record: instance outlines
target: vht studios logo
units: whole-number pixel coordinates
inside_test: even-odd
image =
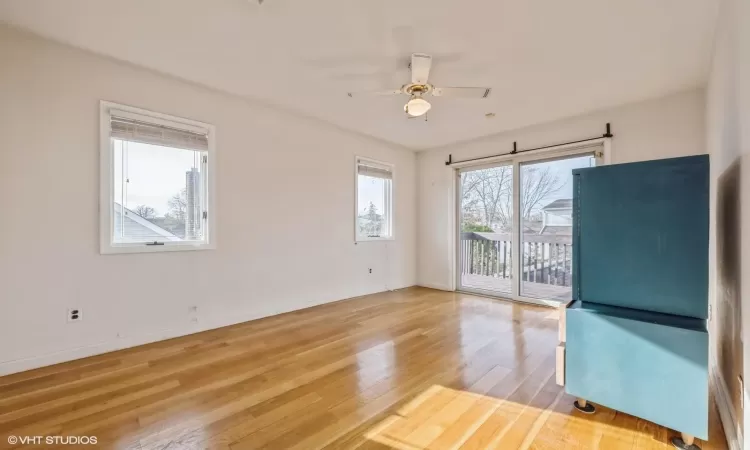
[[[43,444],[50,445],[93,445],[97,444],[97,436],[9,436],[7,440],[9,444],[14,445],[20,444],[23,445],[39,445]]]

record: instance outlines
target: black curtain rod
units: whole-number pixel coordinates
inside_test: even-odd
[[[611,132],[611,127],[610,123],[606,123],[606,133],[602,136],[573,141],[552,145],[543,146],[539,147],[521,150],[517,150],[517,142],[513,142],[513,150],[509,152],[505,153],[468,159],[459,161],[452,161],[452,154],[449,154],[449,157],[445,164],[447,166],[455,164],[477,161],[504,156],[539,150],[561,146],[587,142],[597,140],[604,138],[610,138],[614,136]]]

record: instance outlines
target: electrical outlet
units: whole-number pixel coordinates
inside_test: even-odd
[[[67,314],[67,321],[70,322],[78,322],[82,320],[83,318],[82,310],[78,308],[69,308]]]
[[[372,268],[369,268],[369,272],[371,275],[372,271]]]

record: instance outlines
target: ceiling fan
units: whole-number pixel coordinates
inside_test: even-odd
[[[418,53],[412,53],[410,67],[412,75],[411,83],[405,84],[399,89],[380,91],[355,93],[349,92],[348,97],[372,96],[408,95],[411,99],[404,105],[404,112],[411,118],[425,115],[431,108],[431,104],[424,98],[425,96],[446,97],[456,97],[482,99],[487,98],[491,92],[491,88],[481,87],[436,87],[429,83],[428,79],[432,63],[432,57],[426,54]]]

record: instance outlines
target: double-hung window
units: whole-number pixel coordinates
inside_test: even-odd
[[[357,157],[356,164],[357,195],[355,223],[356,241],[393,239],[393,165],[368,159]]]
[[[100,228],[102,253],[121,253],[190,250],[213,248],[214,221],[211,212],[214,174],[210,171],[214,156],[214,128],[207,124],[108,102],[101,102],[101,183]]]

